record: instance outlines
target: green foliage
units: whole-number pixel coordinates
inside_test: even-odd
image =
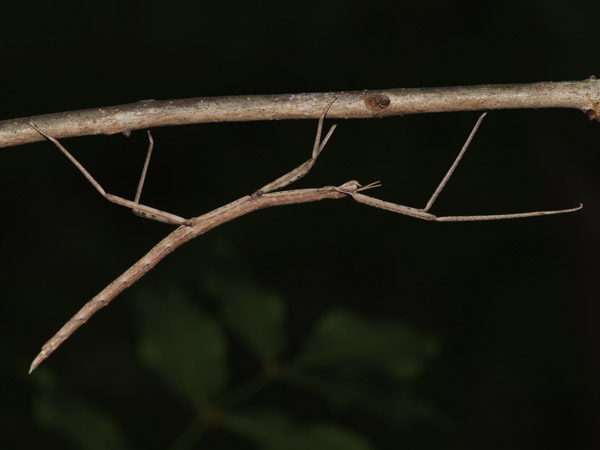
[[[182,398],[196,405],[202,404],[224,388],[227,382],[228,374],[225,360],[227,353],[226,342],[221,329],[216,320],[205,313],[181,293],[172,290],[167,296],[148,291],[140,293],[136,298],[134,304],[138,314],[140,359],[162,377],[168,387]]]
[[[280,295],[262,289],[250,280],[233,280],[222,277],[215,273],[211,273],[204,278],[204,283],[207,293],[216,298],[220,314],[226,323],[242,342],[264,363],[273,362],[286,348],[286,337],[284,331],[285,307],[283,299]]]
[[[318,320],[298,354],[287,361],[281,359],[288,348],[285,327],[285,301],[280,295],[264,289],[237,265],[230,270],[208,270],[202,281],[203,292],[214,301],[214,315],[208,314],[177,290],[162,296],[150,291],[139,295],[135,303],[140,325],[140,354],[143,362],[162,377],[168,388],[191,403],[202,407],[192,424],[190,434],[206,417],[206,412],[211,411],[213,423],[256,442],[263,448],[293,449],[314,448],[337,449],[366,449],[371,448],[360,432],[332,424],[299,424],[286,415],[283,405],[280,411],[238,413],[238,409],[268,391],[269,385],[274,381],[290,385],[311,396],[334,414],[342,414],[350,410],[364,414],[394,429],[421,421],[439,421],[440,417],[434,408],[412,391],[410,384],[418,379],[429,359],[436,354],[437,346],[433,340],[395,321],[367,318],[347,310],[333,310],[326,313]],[[235,389],[228,389],[227,343],[225,330],[241,343],[262,365],[264,371]],[[281,368],[275,373],[268,370],[274,366]],[[189,442],[181,448],[193,445]]]
[[[347,414],[359,415],[385,429],[397,431],[420,422],[439,423],[443,419],[432,405],[415,393],[413,386],[438,348],[433,339],[396,321],[367,317],[345,309],[328,310],[318,319],[301,346],[291,347],[286,325],[286,305],[283,297],[260,286],[244,269],[229,248],[220,248],[223,258],[233,263],[228,270],[219,270],[218,261],[212,269],[206,270],[201,281],[201,299],[196,299],[175,288],[163,291],[138,289],[133,304],[137,319],[138,351],[141,362],[161,379],[167,390],[189,405],[192,415],[189,426],[175,441],[174,449],[193,449],[208,429],[221,428],[264,449],[298,449],[365,450],[373,448],[365,429],[340,425]],[[67,435],[81,448],[128,448],[123,437],[107,416],[83,404],[57,397],[48,382],[36,402],[37,419],[46,426]],[[272,394],[273,389],[291,389],[300,401],[317,411],[308,421],[293,416],[293,407]],[[235,384],[231,381],[232,363],[242,350],[260,364],[241,377],[236,373]],[[269,409],[264,408],[264,399],[268,399]]]
[[[247,415],[231,415],[225,419],[223,426],[258,443],[260,448],[266,450],[307,450],[311,449],[332,450],[368,450],[374,448],[361,435],[348,429],[330,423],[317,423],[306,425],[301,424],[279,411],[255,411]]]
[[[355,372],[360,373],[373,369],[394,378],[399,382],[412,380],[419,375],[425,358],[435,353],[436,346],[432,339],[424,337],[394,321],[375,320],[362,317],[348,311],[336,310],[323,316],[308,339],[303,352],[299,359],[300,365],[335,365],[336,371],[342,376]]]
[[[41,368],[36,373],[34,377],[41,389],[41,393],[35,398],[33,406],[33,413],[36,421],[45,428],[61,434],[66,437],[73,443],[75,448],[94,450],[102,450],[106,449],[123,450],[131,448],[124,435],[110,415],[93,407],[90,402],[83,401],[65,393],[60,390],[48,372]]]
[[[417,380],[429,358],[437,353],[437,345],[433,339],[422,335],[395,321],[365,318],[349,311],[335,310],[324,315],[316,325],[295,365],[299,369],[289,378],[291,382],[307,391],[320,395],[340,410],[351,408],[388,422],[393,427],[407,426],[418,420],[443,420],[431,405],[412,391],[410,382]]]

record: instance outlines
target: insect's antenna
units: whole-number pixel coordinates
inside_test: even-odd
[[[377,188],[382,186],[380,181],[376,181],[363,186],[362,186],[355,190],[358,192],[374,188]]]

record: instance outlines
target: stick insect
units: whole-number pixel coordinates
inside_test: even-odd
[[[77,168],[101,195],[110,202],[132,209],[133,213],[150,219],[179,226],[144,256],[83,306],[42,348],[40,352],[31,364],[29,374],[55,351],[73,332],[88,320],[100,309],[106,306],[119,294],[138,280],[178,247],[220,225],[254,211],[274,206],[303,203],[327,199],[338,199],[350,197],[355,201],[369,206],[416,218],[430,221],[451,222],[512,219],[574,212],[582,208],[582,204],[574,208],[557,210],[486,215],[448,216],[439,217],[428,212],[447,183],[470,144],[484,117],[485,112],[479,118],[454,162],[423,209],[414,208],[385,201],[363,194],[363,191],[381,186],[378,181],[363,186],[355,179],[338,186],[327,186],[319,188],[281,191],[281,189],[302,178],[310,171],[337,126],[332,126],[321,141],[321,136],[326,115],[335,100],[335,97],[327,106],[318,121],[317,131],[310,159],[291,171],[264,186],[255,192],[198,217],[188,219],[144,205],[139,202],[154,142],[149,131],[149,147],[134,201],[129,200],[107,193],[91,175],[70,153],[61,143],[30,121],[29,125],[58,148]]]

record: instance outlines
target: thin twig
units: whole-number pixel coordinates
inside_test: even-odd
[[[582,111],[591,119],[600,119],[600,80],[591,77],[585,80],[577,81],[429,88],[391,89],[338,92],[268,95],[247,95],[180,99],[176,100],[146,100],[129,104],[50,114],[0,121],[0,148],[14,146],[42,140],[27,124],[33,122],[57,139],[89,135],[125,133],[135,130],[196,123],[302,119],[318,119],[332,98],[338,99],[327,114],[331,119],[373,118],[414,114],[459,111],[486,111],[500,109],[543,108],[573,108]]]

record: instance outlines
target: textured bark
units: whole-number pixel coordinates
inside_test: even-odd
[[[224,122],[299,119],[317,119],[332,99],[337,98],[326,115],[328,119],[375,118],[402,115],[439,112],[534,108],[572,108],[581,110],[591,119],[600,120],[600,81],[591,76],[588,80],[565,82],[545,82],[526,84],[487,85],[458,87],[405,89],[272,95],[256,95],[182,99],[178,100],[146,100],[130,104],[34,116],[0,121],[0,147],[9,147],[39,141],[44,138],[26,123],[32,122],[57,139],[77,136],[124,133],[131,131],[156,127],[211,122]]]

